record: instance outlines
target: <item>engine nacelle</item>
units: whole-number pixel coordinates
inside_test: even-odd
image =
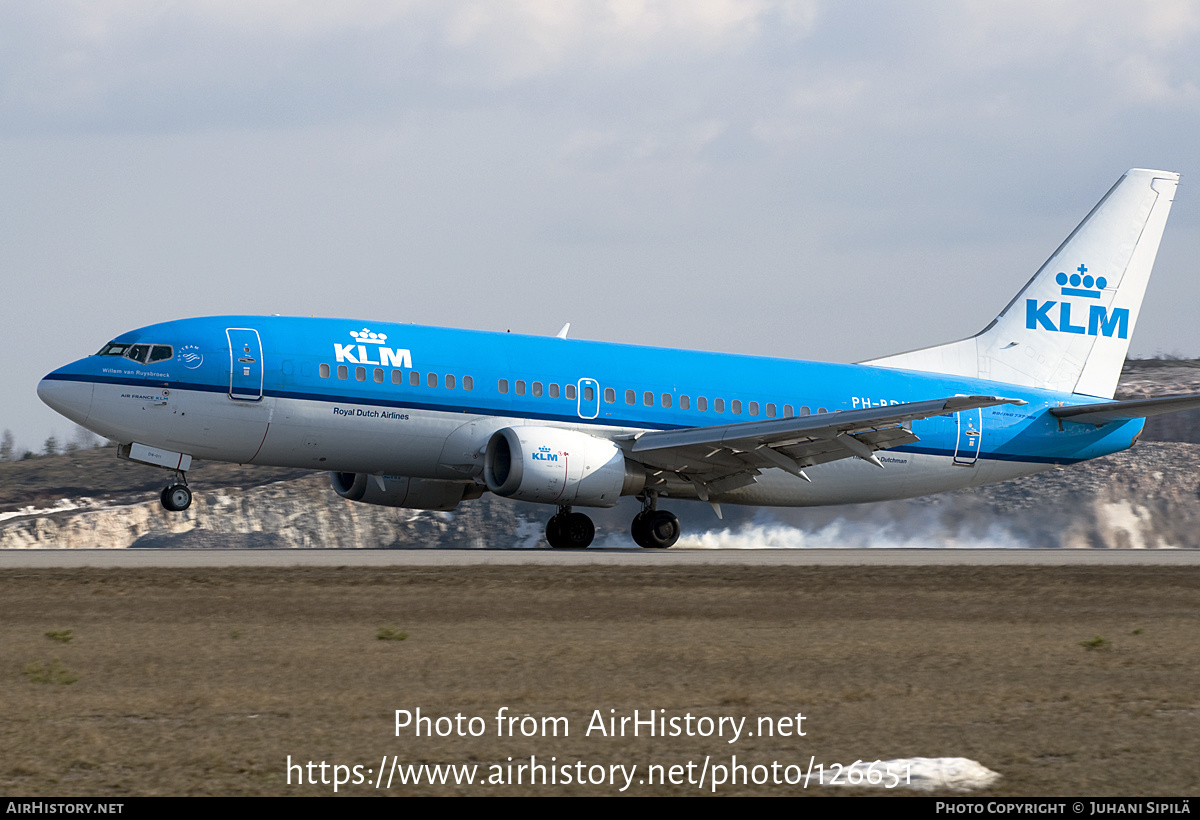
[[[521,426],[504,428],[495,432],[489,440],[484,461],[484,476],[488,489],[500,496],[532,502],[599,507],[610,507],[616,504],[620,496],[640,493],[645,484],[645,473],[639,465],[628,463],[622,450],[611,441],[575,431],[549,427]]]
[[[472,483],[390,476],[381,476],[383,488],[375,477],[364,473],[336,473],[331,473],[331,484],[338,495],[349,500],[382,506],[444,511],[453,511],[461,501],[480,497],[484,489]]]

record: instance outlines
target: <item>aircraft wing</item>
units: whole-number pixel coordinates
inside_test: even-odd
[[[874,452],[919,441],[907,424],[913,420],[1003,404],[1025,404],[1023,400],[992,396],[959,396],[831,413],[704,427],[639,433],[629,450],[630,458],[657,470],[679,474],[695,485],[701,498],[749,484],[762,469],[776,467],[806,479],[803,468],[855,456],[883,468]]]
[[[1099,426],[1111,422],[1116,422],[1186,410],[1200,408],[1200,394],[1185,394],[1180,395],[1092,404],[1050,408],[1050,413],[1060,419],[1076,422],[1093,424]]]

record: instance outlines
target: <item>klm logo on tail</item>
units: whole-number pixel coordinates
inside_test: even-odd
[[[1118,339],[1128,339],[1129,313],[1128,308],[1115,308],[1110,312],[1102,305],[1050,300],[1040,303],[1035,299],[1026,299],[1026,328],[1032,330],[1040,328],[1054,332],[1111,337],[1116,333]],[[1086,265],[1080,264],[1077,272],[1069,276],[1064,272],[1059,272],[1056,277],[1057,284],[1061,286],[1061,295],[1098,299],[1108,283],[1104,277],[1095,278],[1087,273]],[[1082,324],[1072,324],[1072,306],[1079,309],[1076,314],[1078,321],[1083,321],[1083,307],[1087,308],[1086,327]],[[1058,305],[1056,326],[1050,310]]]

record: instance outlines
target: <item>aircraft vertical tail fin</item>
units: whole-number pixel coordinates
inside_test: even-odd
[[[975,336],[960,341],[863,362],[867,365],[959,375],[1107,398],[1113,397],[1179,179],[1178,173],[1133,168],[1122,177],[989,326]]]

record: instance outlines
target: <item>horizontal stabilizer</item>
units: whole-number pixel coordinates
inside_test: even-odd
[[[747,447],[767,445],[799,437],[835,438],[839,435],[972,409],[1008,404],[1025,405],[1023,400],[992,396],[957,396],[946,398],[831,413],[725,425],[648,432],[640,435],[631,448],[634,453],[700,445]]]
[[[1118,422],[1175,412],[1200,408],[1200,393],[1144,399],[1108,402],[1104,403],[1051,408],[1050,413],[1059,418],[1068,421],[1098,425],[1113,422]]]

